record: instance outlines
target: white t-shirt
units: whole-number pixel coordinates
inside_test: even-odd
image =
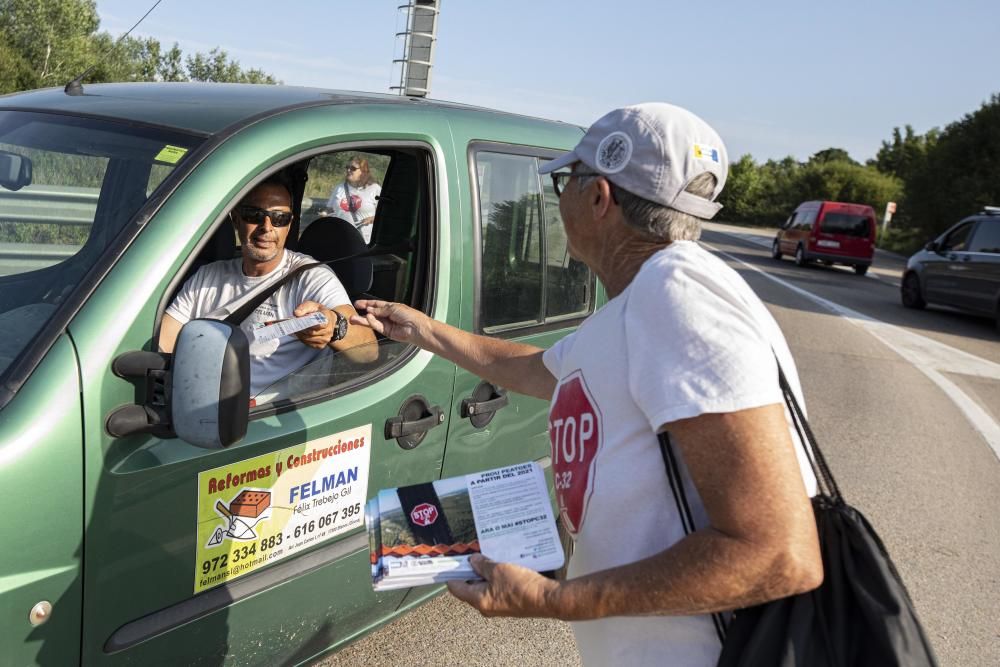
[[[254,329],[274,321],[294,317],[294,310],[304,301],[314,301],[328,308],[349,304],[350,300],[341,283],[332,270],[324,266],[306,270],[284,285],[261,304],[254,311],[241,325],[250,342],[251,372],[251,397],[255,396],[281,378],[326,354],[331,354],[329,347],[319,350],[309,347],[292,335],[264,342],[255,342]],[[252,277],[243,274],[242,258],[219,261],[204,266],[188,279],[165,312],[182,324],[192,319],[207,317],[220,307],[230,304],[263,282],[286,274],[296,267],[315,261],[311,256],[285,250],[281,262],[272,272],[264,276]]]
[[[374,182],[362,188],[356,187],[348,184],[354,208],[354,214],[352,215],[348,201],[344,182],[340,182],[334,189],[328,201],[327,206],[332,216],[341,218],[357,226],[366,219],[375,215],[377,199],[381,191],[381,186]],[[362,234],[366,244],[370,242],[373,225],[367,224],[358,227]]]
[[[783,402],[772,347],[801,403],[801,392],[795,365],[781,332],[764,306],[738,274],[694,242],[674,242],[648,259],[626,289],[543,355],[544,363],[558,380],[550,409],[549,426],[557,496],[564,521],[576,537],[568,575],[575,577],[637,561],[659,553],[686,535],[666,474],[656,433],[664,424],[706,413],[723,413]],[[721,645],[710,615],[679,617],[655,616],[613,618],[572,623],[581,657],[587,665],[662,665],[707,667],[716,663]],[[702,502],[682,465],[682,476],[696,528],[709,523]],[[815,480],[805,456],[800,451],[800,464],[809,495],[815,494]]]

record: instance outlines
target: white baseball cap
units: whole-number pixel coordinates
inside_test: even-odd
[[[711,219],[722,207],[714,201],[724,187],[728,170],[728,158],[722,139],[705,121],[687,110],[665,103],[644,103],[611,111],[593,124],[573,150],[547,163],[538,170],[541,174],[549,173],[579,161],[625,190],[640,197],[703,219]],[[705,172],[715,175],[717,184],[710,198],[704,198],[684,191],[692,179]]]

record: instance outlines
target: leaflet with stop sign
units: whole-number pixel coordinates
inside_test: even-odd
[[[442,582],[451,579],[479,579],[469,563],[471,554],[480,553],[496,561],[514,563],[538,571],[556,570],[563,565],[565,557],[559,537],[543,471],[537,463],[530,462],[422,484],[381,491],[366,504],[366,521],[370,545],[373,586],[375,590],[387,590]]]

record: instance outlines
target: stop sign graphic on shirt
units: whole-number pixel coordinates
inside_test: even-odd
[[[361,197],[357,195],[351,195],[351,199],[350,203],[346,197],[340,199],[340,207],[344,212],[350,212],[352,203],[354,211],[359,211],[361,208],[363,203]]]
[[[577,533],[582,525],[592,490],[593,465],[602,443],[602,435],[600,411],[589,390],[581,372],[577,371],[562,380],[555,394],[549,416],[549,432],[552,449],[553,468],[557,497],[561,511],[571,533]]]

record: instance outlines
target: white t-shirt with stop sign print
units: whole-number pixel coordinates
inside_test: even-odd
[[[362,224],[365,220],[374,216],[376,211],[378,198],[381,192],[381,185],[373,182],[364,187],[356,187],[349,184],[347,189],[342,181],[334,189],[328,201],[327,206],[332,216],[341,218],[355,225],[362,233],[365,243],[370,243],[373,228],[371,224]],[[348,200],[348,189],[349,189],[351,201]],[[352,204],[354,209],[353,215],[351,211]]]
[[[674,242],[646,261],[628,288],[544,354],[544,363],[558,380],[550,409],[549,427],[555,484],[562,517],[576,538],[568,575],[574,577],[638,561],[667,549],[686,535],[677,506],[670,489],[656,433],[664,424],[706,413],[730,412],[782,402],[774,353],[803,406],[796,369],[781,331],[758,297],[736,272],[695,242]],[[623,617],[572,623],[584,664],[708,666],[716,664],[721,644],[710,615],[678,617]],[[696,527],[708,524],[702,503],[682,463],[682,476]],[[801,450],[800,465],[809,495],[815,494],[815,479]]]

